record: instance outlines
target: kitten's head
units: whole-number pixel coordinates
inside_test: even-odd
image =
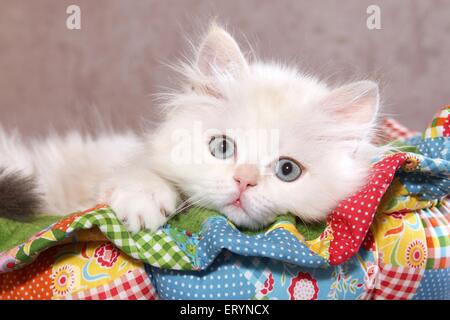
[[[186,89],[170,96],[167,118],[151,139],[150,156],[161,174],[175,183],[190,199],[190,203],[220,211],[238,225],[251,228],[257,228],[272,222],[277,214],[292,213],[307,221],[324,219],[339,201],[356,191],[363,183],[369,168],[370,160],[378,150],[370,143],[379,103],[378,86],[367,80],[332,89],[315,79],[300,73],[295,69],[271,63],[248,63],[234,39],[223,29],[213,26],[199,47],[195,62],[184,66]]]

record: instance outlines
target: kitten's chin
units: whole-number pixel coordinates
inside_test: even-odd
[[[233,204],[231,204],[222,208],[221,212],[232,222],[237,226],[253,230],[257,230],[261,228],[271,222],[263,223],[262,221],[258,221],[252,218],[248,213],[242,206],[238,206]]]

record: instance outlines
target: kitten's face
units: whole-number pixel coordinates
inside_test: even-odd
[[[338,123],[334,114],[325,112],[325,104],[331,105],[329,100],[337,101],[347,92],[333,91],[316,81],[275,65],[254,64],[250,66],[243,60],[234,63],[232,72],[215,78],[211,85],[178,95],[172,103],[176,106],[156,135],[152,150],[156,150],[157,156],[152,155],[163,175],[175,182],[190,199],[190,203],[218,210],[239,226],[257,228],[272,222],[278,214],[293,213],[305,220],[319,220],[324,218],[339,201],[353,192],[360,186],[367,171],[370,155],[364,154],[360,155],[357,149],[367,147],[361,141],[368,138],[354,137],[354,130],[361,129],[360,123],[364,117],[345,123],[348,113],[340,114],[343,123]],[[242,58],[239,52],[226,54],[227,59]],[[231,39],[228,35],[223,35],[220,45]],[[239,64],[241,73],[236,74],[236,68]],[[210,49],[214,44],[202,45]],[[349,101],[354,103],[354,95]],[[353,116],[359,113],[352,110]],[[369,120],[373,119],[373,110]],[[202,58],[200,51],[199,65]],[[209,51],[207,57],[212,57]]]

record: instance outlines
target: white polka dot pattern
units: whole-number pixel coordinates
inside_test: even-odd
[[[357,252],[363,241],[368,231],[379,203],[382,197],[391,183],[398,168],[401,167],[407,158],[406,153],[398,153],[386,157],[374,165],[369,182],[364,188],[353,196],[341,202],[335,210],[331,213],[328,223],[333,235],[329,250],[330,256],[329,261],[331,265],[336,265],[345,262]]]

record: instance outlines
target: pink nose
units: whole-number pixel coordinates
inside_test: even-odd
[[[248,187],[252,186],[256,186],[258,181],[259,173],[257,166],[248,164],[242,164],[237,167],[235,172],[234,179],[239,185],[239,188],[241,192],[245,191]]]

